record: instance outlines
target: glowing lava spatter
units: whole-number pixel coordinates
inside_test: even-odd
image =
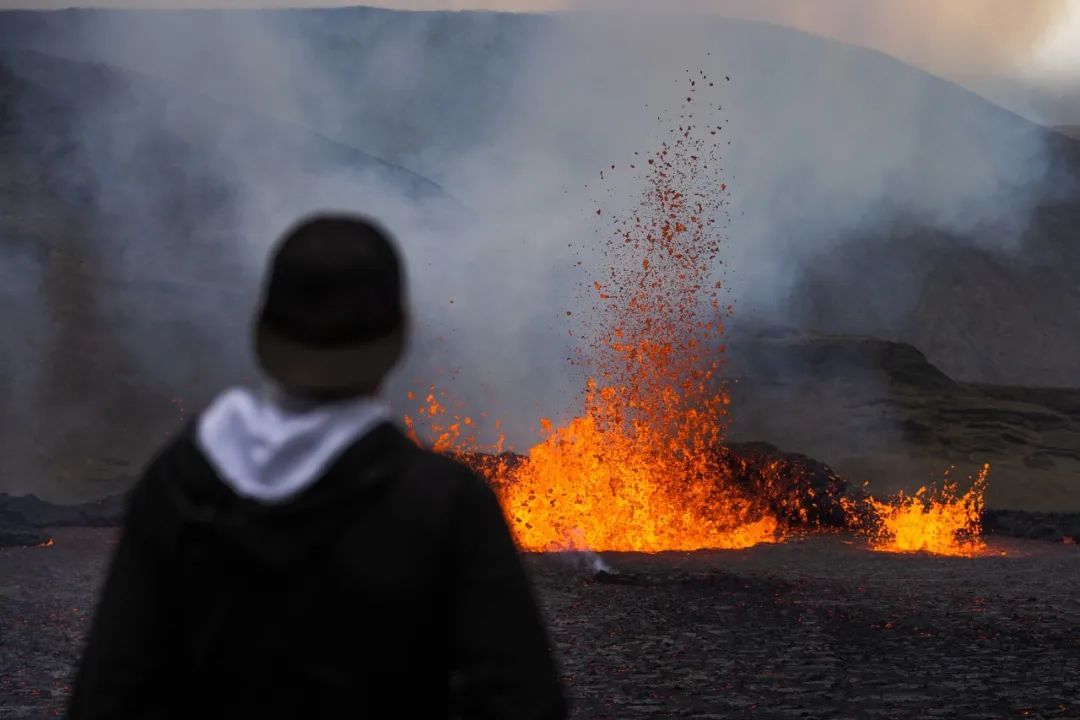
[[[981,536],[981,523],[987,479],[990,467],[987,463],[980,471],[966,491],[960,492],[957,483],[949,479],[948,475],[940,488],[921,487],[912,495],[900,493],[886,503],[870,497],[861,502],[844,501],[852,527],[869,536],[873,549],[888,552],[924,552],[937,555],[974,556],[986,552],[986,545]]]
[[[566,549],[658,551],[745,547],[779,538],[779,522],[725,478],[720,462],[729,399],[721,381],[723,320],[730,307],[723,307],[715,274],[722,240],[716,226],[729,194],[720,176],[717,127],[696,128],[691,110],[697,88],[709,81],[702,72],[690,82],[690,93],[671,138],[640,165],[646,189],[638,209],[626,218],[619,218],[603,249],[609,265],[585,285],[593,312],[587,316],[583,356],[590,374],[580,415],[561,428],[542,420],[544,439],[520,461],[484,459],[480,468],[496,486],[520,546],[530,550]],[[459,420],[444,420],[434,425],[438,449],[452,449],[476,466],[475,446],[461,440],[462,428]],[[423,410],[429,419],[439,415],[434,393]]]

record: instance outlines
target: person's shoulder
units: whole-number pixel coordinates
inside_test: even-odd
[[[192,462],[193,447],[185,431],[181,430],[161,444],[145,464],[139,477],[124,495],[124,524],[128,531],[139,534],[143,537],[159,539],[175,530],[176,521],[180,514],[177,499],[179,492],[178,484],[187,471],[182,469]]]
[[[447,472],[459,473],[466,472],[470,472],[467,466],[463,463],[456,459],[451,455],[440,453],[424,447],[417,446],[417,454],[421,457],[423,462],[430,467],[438,469]]]
[[[190,464],[200,456],[195,439],[195,428],[194,421],[190,421],[171,433],[167,439],[160,444],[147,463],[146,467],[148,474],[155,472],[161,473],[170,471]]]
[[[431,478],[443,483],[449,483],[464,488],[487,484],[468,465],[456,458],[414,445],[415,451],[413,466],[416,470]]]
[[[452,496],[450,500],[455,517],[468,523],[479,522],[483,524],[504,519],[501,503],[495,488],[485,475],[462,460],[430,453],[432,460],[440,468],[439,475],[445,478],[450,487],[448,489]]]
[[[131,492],[150,498],[159,499],[174,496],[177,492],[189,490],[188,485],[209,485],[212,473],[195,442],[193,422],[189,422],[170,435],[156,450],[146,463],[142,475]]]
[[[408,486],[422,488],[424,494],[430,498],[437,498],[451,506],[468,505],[474,504],[478,498],[494,493],[488,482],[482,475],[460,459],[448,454],[440,453],[420,446],[410,439],[409,461],[407,474],[414,480]]]

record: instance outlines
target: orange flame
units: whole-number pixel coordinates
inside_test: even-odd
[[[946,479],[940,490],[921,487],[912,495],[899,494],[889,502],[882,502],[870,497],[861,503],[850,501],[845,502],[854,527],[866,533],[870,537],[872,549],[889,552],[924,552],[937,555],[958,556],[974,556],[986,553],[986,545],[981,536],[981,518],[984,505],[984,496],[990,466],[986,463],[974,479],[970,488],[961,493],[956,482]]]

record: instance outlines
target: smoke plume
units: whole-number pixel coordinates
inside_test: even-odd
[[[768,25],[723,19],[617,13],[523,16],[488,14],[410,14],[354,9],[244,13],[73,12],[26,20],[35,32],[12,32],[13,41],[49,55],[122,69],[127,81],[81,95],[75,153],[98,229],[70,242],[82,243],[98,274],[121,283],[168,278],[179,283],[181,297],[167,309],[173,324],[147,340],[148,320],[114,327],[108,350],[124,358],[124,373],[198,405],[213,394],[208,382],[254,381],[244,333],[269,245],[297,216],[323,208],[376,214],[396,233],[405,251],[417,325],[412,355],[387,392],[402,413],[411,409],[404,392],[433,382],[505,423],[513,445],[528,447],[537,417],[566,418],[576,410],[581,379],[566,371],[573,290],[597,259],[588,240],[634,202],[639,188],[629,165],[665,138],[689,78],[701,70],[722,81],[717,108],[700,108],[700,122],[716,121],[733,196],[735,220],[727,230],[731,289],[740,312],[779,322],[792,320],[792,292],[805,269],[849,241],[903,223],[934,228],[1003,253],[1017,252],[1033,207],[1044,200],[1049,167],[1040,130],[954,86],[879,54]],[[880,3],[877,11],[811,18],[780,2],[754,9],[754,17],[788,21],[845,38],[871,36],[900,53],[941,46],[941,37],[899,17],[897,9],[910,3]],[[885,327],[908,309],[919,283],[913,268],[912,285],[883,295],[869,311]],[[92,290],[103,312],[131,315],[139,293],[103,283]],[[971,54],[1008,43],[972,38]],[[935,17],[962,24],[967,16],[951,11]],[[750,13],[751,3],[732,4],[728,11]],[[73,433],[94,423],[86,418],[72,422]],[[30,61],[21,69],[30,75],[43,70]],[[423,176],[385,167],[375,157]]]

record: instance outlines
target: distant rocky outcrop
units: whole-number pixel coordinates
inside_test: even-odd
[[[974,474],[984,462],[991,465],[988,501],[991,507],[1018,510],[1080,512],[1080,389],[1018,387],[957,382],[945,374],[913,346],[871,338],[744,324],[735,327],[729,345],[734,439],[766,438],[789,450],[824,459],[852,484],[869,481],[875,494],[888,493],[940,481],[950,465],[961,478]]]
[[[1080,513],[1045,513],[1008,510],[989,510],[984,514],[982,526],[985,533],[1074,545],[1080,543]]]

